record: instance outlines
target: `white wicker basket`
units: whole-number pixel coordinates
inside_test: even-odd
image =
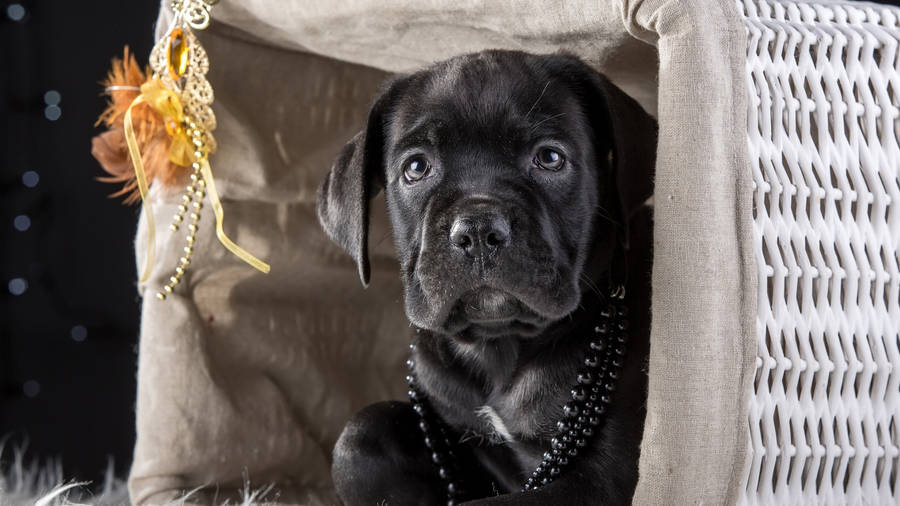
[[[780,2],[744,0],[740,2],[749,36],[747,74],[750,99],[748,121],[749,154],[755,183],[755,230],[759,283],[755,390],[749,410],[751,462],[740,504],[900,504],[900,343],[900,270],[897,263],[900,250],[900,69],[900,9],[867,3]]]

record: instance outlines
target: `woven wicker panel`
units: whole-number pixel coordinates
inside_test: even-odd
[[[749,410],[751,462],[740,504],[900,504],[900,426],[900,273],[897,256],[900,249],[900,132],[900,79],[898,51],[900,9],[874,4],[744,1],[740,2],[749,36],[747,74],[750,98],[748,120],[749,156],[754,174],[756,251],[759,269],[758,353],[754,393]]]

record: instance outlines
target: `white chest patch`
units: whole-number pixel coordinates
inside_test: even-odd
[[[496,438],[502,441],[508,442],[513,440],[512,436],[501,418],[492,407],[485,405],[475,409],[475,414],[485,420],[493,428]]]

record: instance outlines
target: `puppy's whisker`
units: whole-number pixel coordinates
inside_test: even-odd
[[[551,81],[547,81],[547,82],[543,88],[537,99],[533,104],[526,114],[524,119],[528,119],[528,118],[535,108],[540,101],[547,89]]]
[[[598,289],[597,284],[583,272],[579,274],[579,278],[582,280],[591,287],[596,290]]]
[[[391,236],[391,232],[387,232],[381,236],[376,242],[373,247],[376,247],[380,245]]]
[[[617,227],[621,227],[621,224],[611,216],[611,213],[601,206],[599,204],[597,207],[597,215]]]
[[[597,295],[603,295],[599,289],[593,281],[584,274],[583,273],[579,275],[579,279],[583,282],[589,290]]]
[[[529,130],[529,134],[533,132],[539,126],[543,123],[560,117],[566,116],[566,113],[560,113],[553,115],[543,119],[534,124]]]

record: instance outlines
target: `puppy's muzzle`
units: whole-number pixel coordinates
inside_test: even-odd
[[[460,204],[451,224],[449,236],[450,248],[472,259],[482,262],[510,244],[511,238],[510,222],[498,205],[488,202],[473,202],[469,201]]]

